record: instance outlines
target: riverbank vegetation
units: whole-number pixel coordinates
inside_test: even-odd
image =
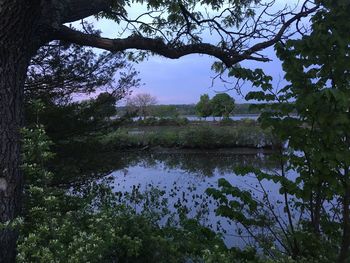
[[[46,262],[50,261],[61,262],[112,262],[116,260],[123,262],[214,262],[268,263],[272,262],[295,263],[290,258],[280,255],[277,260],[261,257],[253,247],[248,247],[244,249],[234,248],[227,248],[222,239],[221,234],[216,232],[210,227],[201,225],[200,221],[201,215],[190,217],[191,208],[187,206],[187,200],[181,200],[174,205],[175,210],[170,206],[164,191],[153,186],[145,191],[140,191],[138,186],[133,187],[132,192],[115,192],[110,186],[108,177],[99,182],[86,180],[84,184],[76,186],[71,185],[69,191],[64,187],[52,185],[52,181],[56,175],[46,170],[47,165],[49,160],[54,157],[50,150],[52,144],[42,127],[38,126],[32,129],[23,130],[25,156],[23,168],[27,176],[26,180],[24,210],[23,217],[5,226],[9,228],[16,227],[19,231],[17,262]],[[208,200],[204,197],[202,206],[208,206]]]
[[[117,130],[101,136],[100,139],[103,146],[112,149],[147,148],[156,146],[172,148],[195,148],[202,149],[225,148],[233,148],[244,147],[260,149],[261,148],[271,149],[280,147],[280,143],[273,136],[271,130],[261,128],[256,121],[248,119],[237,121],[224,120],[220,122],[205,123],[201,122],[189,122],[182,119],[176,120],[163,120],[147,119],[127,126],[121,127]],[[178,124],[175,126],[168,124]]]

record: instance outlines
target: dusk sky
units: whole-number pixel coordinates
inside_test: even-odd
[[[140,88],[134,90],[133,94],[142,93],[149,93],[157,98],[159,104],[188,104],[198,102],[199,98],[201,94],[207,93],[212,97],[217,93],[231,87],[217,79],[212,87],[212,77],[216,75],[211,69],[211,65],[217,59],[204,55],[191,55],[175,60],[168,59],[158,56],[151,56],[146,60],[134,66],[140,73],[140,77],[143,84]],[[268,56],[273,61],[266,63],[251,61],[246,61],[241,63],[242,66],[246,66],[250,68],[263,68],[267,74],[273,76],[275,84],[280,83],[282,86],[284,82],[279,80],[283,79],[283,73],[280,61],[276,58],[273,48],[269,48],[262,53]],[[102,36],[113,38],[117,36],[118,29],[117,26],[109,21],[94,21],[95,27],[102,31]],[[275,8],[280,8],[287,4],[292,4],[298,2],[295,0],[290,1],[284,0],[278,0],[276,4]],[[229,94],[235,98],[238,103],[245,102],[244,97],[238,94],[234,91],[229,91]],[[249,84],[244,86],[242,91],[245,95],[251,88]]]
[[[218,92],[224,91],[234,86],[222,82],[218,79],[215,80],[212,87],[212,78],[216,74],[211,70],[211,66],[215,59],[208,56],[190,55],[178,60],[172,60],[159,57],[150,57],[149,59],[135,66],[140,72],[141,81],[145,84],[133,93],[140,93],[147,92],[157,97],[160,104],[186,104],[199,102],[198,101],[201,94],[207,93],[212,97]],[[278,79],[284,75],[279,61],[275,56],[272,48],[265,52],[273,61],[266,63],[252,61],[241,63],[242,66],[246,66],[250,68],[255,68],[259,67],[264,69],[266,73],[274,77],[276,84]],[[242,95],[237,94],[237,92],[232,90],[227,92],[236,99],[236,101],[241,103],[245,101]],[[241,91],[246,94],[251,88],[248,82]]]

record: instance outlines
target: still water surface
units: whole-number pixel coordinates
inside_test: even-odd
[[[173,211],[176,204],[180,203],[188,208],[189,216],[193,217],[199,215],[201,224],[211,227],[212,229],[226,232],[223,237],[227,246],[243,246],[244,244],[241,238],[238,238],[236,232],[237,228],[225,219],[215,215],[215,209],[218,205],[204,193],[208,187],[217,187],[217,182],[219,178],[224,178],[232,184],[242,189],[251,190],[257,198],[261,198],[262,193],[259,189],[258,181],[254,175],[238,176],[234,173],[234,169],[239,166],[253,166],[265,170],[277,170],[278,168],[275,162],[268,160],[271,153],[262,150],[242,149],[234,150],[213,150],[209,151],[187,150],[157,151],[153,152],[133,153],[124,153],[119,156],[120,160],[123,160],[124,167],[113,172],[109,175],[112,179],[111,183],[115,191],[126,192],[131,192],[135,186],[139,187],[141,192],[150,190],[153,186],[165,191],[164,197],[168,199],[168,208]],[[277,195],[278,191],[278,186],[269,182],[264,182],[266,190],[272,194],[272,201],[279,199]]]

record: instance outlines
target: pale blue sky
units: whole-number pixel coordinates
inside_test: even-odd
[[[147,92],[157,97],[159,104],[184,104],[195,103],[198,101],[201,94],[207,93],[212,96],[221,91],[225,90],[224,83],[218,80],[214,81],[214,85],[212,88],[212,77],[216,74],[211,70],[211,66],[215,59],[208,56],[200,55],[190,55],[176,60],[172,60],[157,56],[152,56],[145,60],[134,66],[140,73],[141,82],[145,84],[133,91],[136,93],[142,93]],[[283,76],[283,72],[281,68],[281,64],[274,54],[273,48],[269,48],[262,53],[266,55],[273,61],[267,63],[248,61],[241,63],[244,66],[251,68],[263,68],[266,73],[274,77],[274,83],[278,83]],[[117,25],[108,21],[101,20],[94,25],[101,30],[103,36],[112,38],[117,36],[118,30]],[[297,0],[277,0],[276,7],[279,8],[287,4],[292,4],[297,2]],[[229,91],[229,94],[235,98],[237,102],[245,102],[243,97],[239,95],[234,91]],[[247,84],[243,89],[243,95],[252,89]],[[134,8],[131,13],[140,11],[140,9]],[[283,85],[283,80],[280,84]],[[228,84],[226,88],[230,87]]]

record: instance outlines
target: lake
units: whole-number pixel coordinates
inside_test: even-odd
[[[135,152],[124,153],[114,157],[118,163],[123,163],[123,166],[111,173],[108,177],[112,179],[110,182],[116,192],[132,192],[135,188],[142,192],[149,190],[155,187],[164,191],[164,196],[168,201],[168,206],[171,211],[176,211],[174,207],[180,204],[186,208],[190,217],[197,216],[202,224],[210,227],[214,230],[224,233],[223,238],[228,247],[235,246],[243,247],[246,241],[238,237],[236,233],[237,227],[225,219],[215,215],[216,202],[205,194],[205,190],[210,187],[216,188],[218,179],[224,178],[232,184],[242,189],[246,189],[252,192],[257,199],[262,199],[262,192],[257,179],[253,174],[245,176],[237,176],[233,170],[239,166],[253,166],[260,169],[274,171],[278,169],[276,163],[269,158],[271,152],[260,150],[250,149],[216,150],[205,151],[201,150],[165,150],[159,149],[158,151],[137,153]],[[279,200],[278,191],[278,185],[268,182],[263,182],[265,188],[267,192],[272,193],[271,202]],[[135,204],[135,209],[141,209],[141,205]]]
[[[194,115],[183,115],[185,116],[180,116],[181,118],[185,118],[189,120],[190,121],[208,121],[210,122],[215,121],[219,121],[223,119],[223,117],[213,117],[211,116],[204,119]],[[228,117],[232,120],[236,121],[245,119],[258,120],[258,119],[260,115],[258,114],[238,114],[236,115]],[[133,121],[137,121],[141,118],[139,117],[135,117],[134,116]],[[110,119],[115,119],[120,118],[120,116],[115,116]],[[158,117],[154,117],[158,119],[160,118]]]
[[[236,115],[228,117],[232,120],[236,121],[246,119],[256,120],[258,119],[260,115],[258,114],[238,114]],[[190,121],[219,121],[223,119],[223,117],[213,117],[211,116],[204,119],[197,116],[182,116]]]

